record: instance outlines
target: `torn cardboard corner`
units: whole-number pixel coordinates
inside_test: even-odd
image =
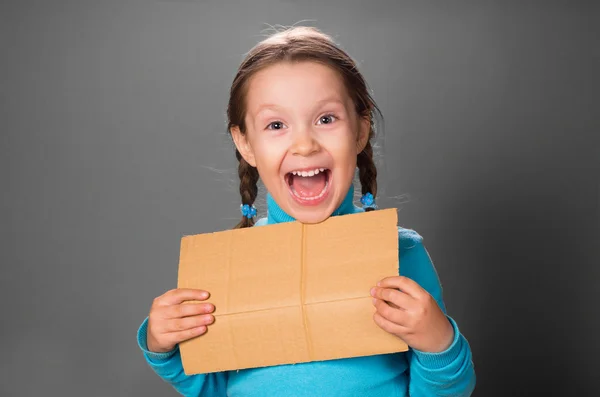
[[[185,374],[203,373],[391,353],[408,350],[404,342],[379,328],[373,320],[374,308],[369,290],[384,277],[398,275],[398,235],[396,210],[390,209],[335,217],[318,224],[305,224],[294,222],[183,237],[181,242],[178,287],[203,289],[212,293],[209,301],[215,305],[215,321],[204,335],[181,343],[180,350]]]

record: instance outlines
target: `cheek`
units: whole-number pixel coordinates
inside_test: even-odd
[[[349,163],[355,162],[357,153],[356,139],[352,131],[345,131],[342,133],[333,135],[328,138],[327,146],[334,157],[339,161],[345,163]]]
[[[270,141],[263,141],[257,142],[254,150],[257,166],[257,167],[261,173],[268,174],[278,173],[282,159],[282,153],[285,153],[276,142]]]

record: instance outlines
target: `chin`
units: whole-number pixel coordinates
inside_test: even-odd
[[[341,200],[336,200],[337,194],[330,194],[327,200],[317,205],[302,205],[296,202],[296,200],[292,199],[288,203],[288,214],[301,223],[312,224],[320,223],[328,219],[331,215],[341,203],[337,204],[335,203]]]
[[[302,211],[295,216],[293,216],[297,221],[302,223],[309,224],[315,224],[320,223],[324,221],[329,218],[333,211],[322,210],[318,210],[313,208],[306,211]]]

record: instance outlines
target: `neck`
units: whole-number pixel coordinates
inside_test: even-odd
[[[282,210],[269,193],[267,193],[267,199],[266,197],[268,214],[267,219],[267,224],[273,224],[296,221],[295,219]],[[354,194],[354,187],[352,184],[350,188],[341,204],[330,216],[345,215],[364,211],[360,208],[355,206],[353,202]]]

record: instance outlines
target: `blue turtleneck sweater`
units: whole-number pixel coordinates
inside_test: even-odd
[[[157,375],[170,384],[182,395],[190,397],[205,396],[257,397],[350,396],[422,397],[441,396],[470,396],[475,386],[475,374],[469,345],[452,318],[448,317],[454,329],[454,338],[450,347],[445,351],[438,353],[427,353],[412,349],[400,353],[268,367],[189,376],[184,373],[178,348],[166,353],[156,353],[148,351],[146,341],[148,317],[142,322],[137,334],[138,344],[147,362]],[[446,310],[442,297],[442,290],[437,273],[422,243],[422,237],[414,231],[398,227],[400,274],[414,280],[432,295],[445,314]],[[295,221],[280,208],[271,196],[267,195],[268,216],[258,221],[255,226]],[[354,189],[351,187],[344,201],[332,216],[363,212],[353,204]]]

